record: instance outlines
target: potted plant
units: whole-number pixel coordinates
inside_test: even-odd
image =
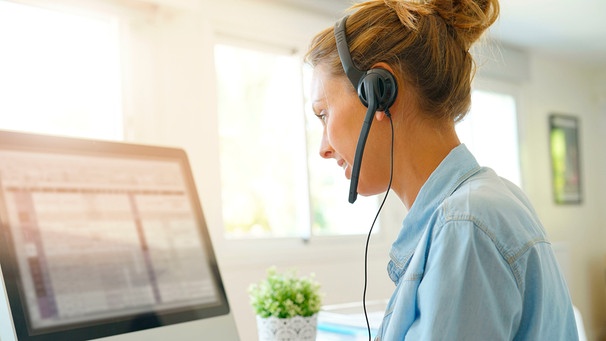
[[[274,266],[267,270],[267,277],[258,283],[251,284],[248,291],[251,304],[256,314],[259,336],[259,341],[311,340],[315,340],[317,327],[317,314],[320,310],[321,306],[320,284],[316,281],[314,275],[298,277],[295,270],[280,274]]]

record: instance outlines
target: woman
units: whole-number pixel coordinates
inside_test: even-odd
[[[366,196],[381,193],[391,188],[409,210],[400,233],[391,250],[388,272],[396,286],[376,340],[576,340],[577,334],[570,296],[541,223],[528,200],[518,187],[498,176],[490,169],[481,167],[457,137],[454,125],[469,111],[474,65],[469,48],[498,17],[499,7],[497,0],[431,0],[423,1],[373,0],[353,6],[350,16],[315,36],[306,59],[313,66],[312,107],[325,126],[320,152],[322,158],[333,159],[344,169],[345,176],[360,182],[352,190]],[[370,129],[357,178],[356,153],[366,111],[369,118],[363,129]],[[380,70],[381,74],[366,80],[372,70]]]

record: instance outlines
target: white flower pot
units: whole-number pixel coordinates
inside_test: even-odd
[[[291,318],[287,318],[283,319],[274,317],[264,318],[257,316],[257,321],[259,341],[315,341],[317,330],[317,313],[310,317],[304,317],[298,316]]]

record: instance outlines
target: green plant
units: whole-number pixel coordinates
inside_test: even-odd
[[[298,277],[294,270],[281,274],[277,273],[275,266],[268,269],[266,278],[258,283],[251,284],[248,291],[252,307],[257,315],[264,318],[270,317],[285,318],[289,318],[297,316],[309,317],[319,312],[321,305],[321,296],[319,291],[320,285],[315,279],[314,273],[309,276]]]

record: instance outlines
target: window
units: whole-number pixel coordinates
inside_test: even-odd
[[[223,207],[224,224],[228,235],[235,236],[243,235],[284,237],[303,236],[309,221],[305,161],[300,157],[305,151],[305,136],[300,128],[303,124],[300,73],[298,66],[298,59],[294,56],[272,54],[219,44],[215,49],[218,85],[219,124]]]
[[[115,19],[107,17],[77,15],[0,0],[0,88],[0,129],[18,130],[31,132],[118,140],[123,138],[121,72],[118,27]]]
[[[478,89],[472,91],[472,107],[467,116],[456,127],[461,142],[465,144],[477,159],[480,165],[489,167],[495,170],[498,174],[521,187],[520,161],[519,154],[517,122],[516,101],[514,95],[502,92]]]
[[[307,239],[312,236],[341,235],[366,233],[377,206],[375,198],[361,198],[352,206],[347,201],[349,183],[335,164],[320,158],[318,152],[322,131],[322,125],[311,112],[304,110],[311,107],[306,101],[310,72],[302,65],[301,56],[286,49],[248,48],[232,44],[217,44],[215,48],[215,61],[217,74],[223,217],[226,236],[230,238],[265,237],[298,237]]]

